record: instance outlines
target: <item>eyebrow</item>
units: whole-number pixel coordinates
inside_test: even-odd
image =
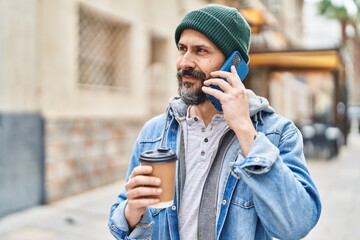
[[[211,49],[211,47],[207,45],[201,44],[197,45],[191,45],[190,48],[198,48]],[[178,45],[178,47],[187,47],[186,45],[179,42]]]

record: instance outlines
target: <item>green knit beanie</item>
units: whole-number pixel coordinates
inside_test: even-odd
[[[203,34],[215,44],[225,56],[226,58],[230,56],[233,51],[238,50],[246,63],[249,62],[250,32],[250,28],[248,24],[241,14],[237,10],[237,9],[216,4],[210,4],[188,13],[187,13],[176,29],[175,34],[175,40],[177,45],[181,34],[184,29],[193,29]]]

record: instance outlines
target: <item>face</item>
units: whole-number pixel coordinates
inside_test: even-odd
[[[178,45],[178,57],[176,62],[178,82],[179,88],[178,87],[179,94],[186,104],[191,105],[197,105],[202,103],[207,100],[206,94],[201,89],[204,81],[210,77],[210,73],[213,71],[219,70],[225,59],[225,57],[219,49],[204,35],[192,29],[185,29],[182,33]]]

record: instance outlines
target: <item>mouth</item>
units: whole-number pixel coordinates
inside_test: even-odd
[[[180,69],[177,74],[178,79],[182,81],[183,82],[187,82],[194,83],[198,81],[199,79],[202,83],[206,78],[206,77],[204,73],[199,71],[195,71],[194,69],[187,69],[189,70]]]
[[[182,81],[185,82],[195,82],[199,80],[201,80],[193,76],[189,75],[185,75],[182,77]]]
[[[184,88],[188,89],[195,88],[197,86],[202,85],[203,81],[200,79],[194,76],[188,75],[184,75],[181,79],[181,84]]]

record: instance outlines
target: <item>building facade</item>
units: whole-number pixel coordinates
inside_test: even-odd
[[[0,216],[34,205],[49,202],[109,183],[124,177],[134,141],[140,128],[146,119],[165,110],[169,97],[176,94],[177,88],[175,63],[176,49],[173,36],[176,25],[186,10],[204,3],[200,1],[159,0],[150,1],[142,0],[127,1],[109,0],[55,0],[51,1],[31,0],[2,0],[0,4],[0,181]]]
[[[313,91],[321,89],[304,79],[310,79],[309,75],[298,74],[300,69],[308,73],[309,68],[299,63],[298,53],[288,49],[301,48],[303,41],[302,0],[238,0],[207,1],[193,0],[105,0],[51,0],[1,0],[0,5],[0,216],[35,205],[50,202],[124,178],[134,141],[145,120],[165,110],[169,98],[177,94],[175,59],[177,53],[174,40],[174,30],[182,16],[189,10],[208,3],[219,3],[238,8],[251,25],[252,33],[250,59],[250,73],[243,83],[258,94],[267,97],[278,112],[296,120],[313,117],[313,95],[319,96],[318,108],[325,106],[338,85],[332,74],[337,68],[323,68],[321,77],[315,74],[318,79],[326,78],[335,84],[320,88],[326,93],[321,96]],[[295,57],[295,64],[289,67],[288,62]],[[331,100],[332,108],[339,97]],[[310,54],[302,64],[315,56]],[[337,52],[331,55],[337,59]]]

